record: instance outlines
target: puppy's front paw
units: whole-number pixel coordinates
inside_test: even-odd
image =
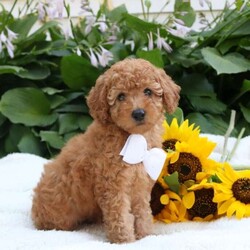
[[[149,235],[152,235],[153,234],[152,231],[153,233],[152,229],[147,229],[149,230],[141,230],[136,233],[136,239],[138,240],[143,238]]]
[[[109,220],[106,220],[105,226],[106,235],[110,242],[115,243],[125,243],[134,242],[136,239],[134,231],[134,217],[132,214],[128,213],[117,218],[109,218]]]
[[[116,243],[120,244],[125,243],[130,243],[135,241],[136,239],[134,235],[135,234],[128,234],[126,235],[122,234],[119,234],[115,235],[111,235],[108,237],[110,242],[112,243]]]
[[[135,230],[136,238],[137,240],[145,237],[149,235],[152,235],[153,231],[153,218],[150,216],[146,216],[142,218],[137,218],[137,220],[135,222]]]

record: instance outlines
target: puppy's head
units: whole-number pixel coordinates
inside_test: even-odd
[[[166,75],[162,69],[157,68],[147,61],[140,59],[126,59],[113,65],[113,66],[97,79],[96,85],[91,90],[87,99],[88,105],[90,109],[90,113],[93,118],[104,124],[111,123],[115,123],[117,126],[130,133],[144,133],[154,126],[162,117],[164,110],[170,113],[174,112],[178,104],[180,87],[174,83],[170,77]]]

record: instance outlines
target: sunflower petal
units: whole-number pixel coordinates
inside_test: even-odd
[[[179,195],[174,192],[168,191],[167,194],[168,194],[170,199],[172,199],[176,200],[181,201],[181,199]]]
[[[231,196],[233,196],[232,193],[232,189],[231,191],[232,185],[231,183],[230,185],[228,184],[225,185],[220,183],[221,184],[216,185],[216,188],[225,194],[231,194]]]
[[[226,177],[224,173],[218,172],[216,173],[218,177],[222,183],[226,183],[230,182],[227,177]]]
[[[191,220],[198,222],[203,222],[203,219],[200,217],[195,217]]]
[[[233,182],[238,179],[238,177],[236,171],[234,171],[234,170],[229,164],[225,164],[225,166],[224,166],[227,178],[232,182]]]
[[[200,182],[204,179],[206,179],[204,178],[208,175],[207,174],[206,172],[198,172],[196,175],[196,180]]]
[[[169,196],[166,194],[165,194],[160,197],[160,201],[163,205],[167,205],[169,202]]]
[[[195,217],[191,220],[199,222],[207,221],[211,221],[213,218],[214,217],[213,214],[209,214],[211,215],[208,215],[204,218],[199,217]]]
[[[233,199],[231,199],[226,201],[220,205],[219,206],[218,210],[218,214],[223,214],[227,212],[229,207],[230,207],[230,205],[234,202]]]
[[[232,203],[229,207],[227,211],[227,216],[230,217],[235,213],[238,207],[240,202],[238,201],[236,201]]]
[[[244,218],[244,216],[246,212],[246,205],[242,203],[240,203],[236,211],[236,215],[237,219],[241,219],[243,216]]]
[[[181,219],[182,220],[183,220],[185,216],[187,211],[185,206],[181,203],[180,202],[179,211],[179,216]]]
[[[247,203],[246,208],[245,216],[248,217],[250,216],[250,204],[248,204]]]
[[[168,210],[164,208],[161,212],[162,219],[163,217],[165,219],[169,217],[169,211]]]
[[[178,214],[178,210],[174,202],[172,201],[170,201],[169,206],[169,207],[173,214],[174,213],[176,216]]]
[[[174,152],[172,155],[171,159],[170,160],[171,165],[172,164],[176,162],[179,158],[179,152]]]
[[[232,194],[220,193],[218,194],[216,194],[213,199],[213,202],[219,203],[225,201],[229,200],[232,196]]]
[[[207,221],[211,221],[214,217],[214,215],[212,214],[208,215],[202,220]]]
[[[168,224],[171,223],[171,220],[167,219],[161,219],[164,223]]]
[[[189,209],[194,205],[195,201],[195,196],[194,192],[188,192],[187,194],[183,196],[183,203],[186,208]]]

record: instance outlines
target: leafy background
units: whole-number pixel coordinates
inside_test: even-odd
[[[15,17],[1,5],[0,20],[0,33],[4,26],[19,34],[14,42],[15,48],[15,57],[10,59],[5,48],[0,51],[0,157],[12,152],[28,152],[43,156],[48,158],[56,154],[69,138],[78,133],[86,130],[92,119],[89,115],[85,97],[99,75],[103,73],[108,67],[95,67],[91,64],[88,54],[90,48],[97,48],[101,45],[113,53],[114,58],[111,64],[128,57],[137,57],[147,59],[157,66],[163,68],[182,88],[180,106],[186,118],[200,127],[203,133],[225,134],[229,124],[231,109],[237,110],[236,125],[232,135],[237,136],[242,128],[246,128],[244,136],[250,135],[250,8],[249,4],[242,9],[243,1],[236,1],[236,6],[232,8],[225,7],[222,13],[214,18],[203,30],[198,32],[191,31],[184,38],[169,32],[166,26],[172,25],[173,29],[177,29],[171,22],[171,18],[165,23],[160,24],[155,21],[136,17],[128,13],[126,7],[122,5],[112,10],[107,9],[104,3],[95,17],[97,23],[104,14],[106,24],[110,29],[115,26],[119,28],[116,41],[108,44],[109,31],[102,33],[97,25],[92,27],[91,33],[86,34],[85,30],[87,25],[86,18],[81,18],[77,24],[71,23],[73,38],[65,38],[57,21],[51,20],[42,23],[34,32],[30,32],[38,22],[38,15],[36,11]],[[188,2],[176,0],[173,18],[181,19],[189,28],[198,16]],[[161,36],[169,43],[173,50],[171,53],[156,47],[151,50],[147,50],[149,33],[157,34],[158,29]],[[66,11],[70,13],[69,5],[65,5]],[[186,15],[180,15],[184,10]]]

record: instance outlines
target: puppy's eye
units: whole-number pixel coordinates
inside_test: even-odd
[[[117,97],[118,100],[120,101],[124,101],[125,99],[125,94],[124,93],[120,93]]]
[[[151,96],[152,94],[152,90],[148,88],[144,89],[144,94],[147,96]]]

